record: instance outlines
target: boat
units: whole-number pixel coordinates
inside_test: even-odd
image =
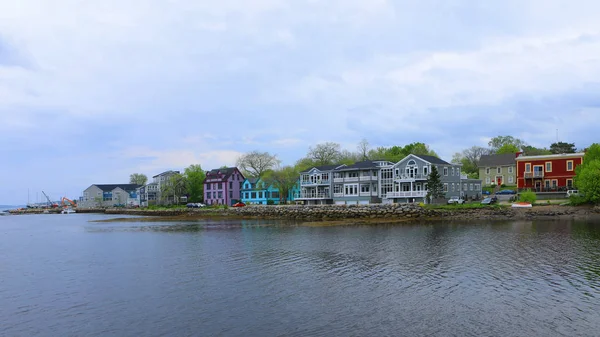
[[[7,211],[0,211],[0,216],[6,216],[11,214]]]
[[[66,208],[62,210],[61,213],[62,214],[71,214],[76,213],[76,211],[70,208]]]
[[[511,207],[514,208],[531,208],[532,206],[532,204],[527,202],[514,202]]]

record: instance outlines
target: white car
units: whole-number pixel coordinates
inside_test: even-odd
[[[568,190],[566,196],[568,198],[572,195],[578,196],[579,194],[578,190]]]
[[[450,198],[447,203],[450,204],[464,204],[465,201],[462,198],[458,197],[455,196]]]

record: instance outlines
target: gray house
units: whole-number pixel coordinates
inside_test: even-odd
[[[300,192],[295,198],[296,201],[302,201],[305,205],[326,204],[332,204],[333,202],[332,184],[333,180],[333,170],[345,166],[343,165],[336,164],[334,165],[327,165],[315,167],[300,173]]]
[[[379,172],[382,168],[392,166],[393,162],[382,161],[362,161],[348,166],[344,165],[333,170],[333,200],[334,204],[364,204],[381,203],[381,199],[379,193]]]
[[[178,171],[169,170],[161,173],[152,177],[154,186],[149,186],[148,190],[150,193],[154,192],[154,197],[157,203],[165,203],[170,204],[175,201],[173,195],[164,195],[164,191],[171,182],[171,177],[172,177],[181,173]],[[150,196],[147,197],[150,198]]]
[[[483,182],[487,186],[495,185],[499,186],[503,185],[512,186],[517,186],[516,158],[518,154],[512,153],[503,154],[482,155],[478,164],[479,170],[479,177]]]
[[[441,181],[444,187],[445,198],[461,195],[461,165],[449,163],[437,157],[425,155],[417,155],[411,154],[392,166],[387,168],[382,168],[380,172],[380,192],[383,203],[400,203],[425,202],[426,196],[428,191],[426,182],[431,171],[432,165],[436,167],[439,173]]]
[[[136,190],[140,187],[140,185],[134,184],[93,184],[84,191],[79,203],[77,207],[111,207],[117,205],[129,205],[136,202],[138,198]]]

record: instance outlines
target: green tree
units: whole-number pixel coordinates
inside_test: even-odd
[[[265,171],[272,169],[279,165],[280,161],[275,154],[273,155],[267,152],[261,152],[256,150],[245,154],[239,157],[237,161],[237,167],[243,172],[244,176],[250,177],[254,177],[261,178]]]
[[[546,155],[551,154],[553,153],[549,150],[545,148],[537,148],[533,146],[528,145],[524,145],[521,149],[524,153],[524,154],[529,156],[542,155]]]
[[[342,150],[336,163],[336,164],[340,164],[351,165],[359,161],[360,161],[360,155],[359,153],[355,153],[347,150]]]
[[[419,155],[427,155],[437,157],[439,157],[435,151],[431,150],[429,146],[426,144],[420,142],[417,142],[406,145],[403,149],[403,151],[406,155],[410,154]]]
[[[498,136],[491,139],[488,144],[490,147],[493,153],[497,153],[497,152],[503,145],[507,144],[511,144],[515,146],[515,147],[519,149],[523,148],[526,144],[523,140],[516,138],[512,136]]]
[[[520,152],[520,148],[515,145],[510,143],[506,143],[496,150],[496,154],[502,154],[515,153]]]
[[[172,174],[169,178],[167,182],[163,186],[161,192],[161,198],[163,203],[172,204],[179,204],[181,197],[187,194],[188,188],[188,184],[187,180],[185,176],[181,174]]]
[[[307,158],[311,160],[315,166],[328,165],[336,164],[340,157],[341,153],[341,148],[340,144],[332,142],[325,142],[317,145],[313,147],[309,147],[309,150],[307,154]]]
[[[357,146],[358,154],[359,159],[360,157],[360,161],[364,161],[369,160],[369,151],[370,153],[369,147],[370,147],[369,143],[366,139],[362,139]]]
[[[550,149],[551,153],[555,154],[568,153],[574,153],[576,152],[575,143],[557,142],[550,145]]]
[[[205,171],[201,169],[201,165],[191,165],[184,170],[184,176],[187,181],[188,193],[190,202],[199,202],[203,201],[204,194],[203,193],[204,182],[206,175]]]
[[[299,172],[297,168],[290,166],[286,166],[272,171],[267,172],[263,178],[266,183],[275,187],[279,190],[280,200],[283,203],[287,203],[289,193],[294,187],[297,183],[299,178]]]
[[[431,171],[426,180],[427,186],[427,198],[430,202],[434,199],[442,198],[445,194],[443,190],[443,183],[441,182],[441,178],[436,166],[432,165],[431,167]]]
[[[583,159],[583,163],[576,168],[575,184],[579,191],[581,196],[587,202],[596,204],[600,203],[600,144],[594,143],[587,149]]]
[[[129,182],[130,184],[145,185],[148,179],[146,175],[137,173],[134,173],[130,175],[130,180]]]

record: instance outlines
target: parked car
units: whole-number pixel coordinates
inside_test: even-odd
[[[568,198],[573,195],[575,196],[579,196],[579,191],[577,190],[567,190],[566,197]]]
[[[504,190],[503,190],[496,192],[496,194],[505,195],[509,195],[516,194],[516,191],[507,189],[506,189]]]
[[[246,204],[242,202],[238,202],[234,204],[233,203],[232,207],[242,207],[246,206]]]
[[[199,208],[204,207],[207,205],[200,203],[187,203],[186,206],[188,208]]]
[[[481,192],[483,193],[481,194],[486,195],[490,195],[490,191],[485,190]]]
[[[464,204],[465,201],[462,198],[455,196],[449,199],[447,203],[450,204]]]
[[[497,198],[495,197],[487,197],[481,201],[481,204],[485,205],[489,205],[493,204],[497,202]]]

